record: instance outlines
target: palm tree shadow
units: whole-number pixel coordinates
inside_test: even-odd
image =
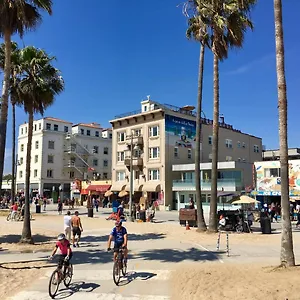
[[[95,283],[87,283],[83,281],[79,281],[81,282],[77,282],[71,283],[69,287],[67,288],[61,289],[56,296],[55,299],[63,299],[71,297],[73,295],[78,292],[84,292],[88,293],[92,292],[96,289],[100,287],[100,285]]]
[[[144,281],[148,280],[158,275],[156,273],[144,272],[137,272],[133,271],[131,272],[126,274],[126,277],[122,280],[120,281],[119,286],[123,286],[128,284],[137,279]]]

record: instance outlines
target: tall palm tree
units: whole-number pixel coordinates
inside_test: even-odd
[[[197,105],[196,128],[196,135],[195,158],[195,177],[196,193],[197,215],[197,223],[198,227],[197,231],[206,231],[207,227],[205,221],[203,211],[201,192],[201,172],[200,168],[201,158],[201,120],[202,104],[203,84],[204,62],[205,53],[205,49],[208,45],[208,37],[206,25],[201,18],[199,14],[199,10],[195,9],[196,14],[188,20],[188,28],[186,33],[187,39],[193,39],[200,42],[199,68],[198,73],[198,82]]]
[[[28,137],[26,159],[25,192],[25,211],[23,228],[21,242],[28,243],[32,242],[30,222],[30,208],[29,204],[30,188],[30,176],[31,156],[34,114],[37,113],[43,114],[46,108],[53,104],[56,96],[64,90],[64,83],[59,71],[55,68],[51,64],[55,57],[50,57],[42,50],[32,47],[26,47],[20,51],[20,75],[17,84],[18,104],[24,106],[24,110],[28,115]]]
[[[19,62],[19,49],[17,43],[13,42],[11,44],[11,78],[10,82],[9,91],[11,101],[12,109],[12,170],[11,193],[11,197],[13,204],[15,199],[15,185],[16,173],[15,175],[16,167],[16,123],[15,112],[16,98],[17,96],[15,92],[14,86],[16,79],[18,70]],[[0,49],[0,69],[4,70],[5,58],[5,44],[1,44]]]
[[[281,195],[282,217],[281,253],[280,256],[281,265],[286,266],[295,266],[295,259],[293,249],[293,241],[291,223],[289,213],[289,179],[288,156],[287,118],[287,91],[285,74],[284,51],[283,25],[282,18],[282,0],[274,0],[275,28],[276,55],[277,77],[278,99],[279,121],[279,132],[280,154],[281,180]]]
[[[248,28],[253,29],[253,25],[249,17],[249,13],[256,2],[256,0],[212,0],[209,5],[205,4],[209,12],[210,25],[211,33],[211,48],[214,56],[213,63],[214,77],[213,81],[214,83],[213,126],[212,151],[212,165],[211,188],[210,216],[209,219],[209,231],[213,232],[217,231],[217,198],[218,160],[219,126],[219,62],[227,58],[229,49],[235,47],[240,48],[243,46],[244,36]]]
[[[1,190],[4,162],[6,138],[8,107],[9,90],[11,71],[11,36],[16,33],[22,37],[27,30],[35,29],[42,19],[40,11],[45,11],[51,14],[52,0],[0,0],[0,37],[4,37],[5,48],[5,52],[4,75],[2,92],[1,103],[0,126],[0,190]]]

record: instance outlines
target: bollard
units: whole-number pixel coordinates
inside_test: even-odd
[[[217,251],[219,251],[220,247],[220,241],[221,233],[219,230],[218,234],[217,245]]]
[[[226,247],[227,255],[229,258],[229,235],[227,231],[226,233]]]

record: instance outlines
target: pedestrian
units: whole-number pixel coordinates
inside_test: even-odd
[[[14,203],[11,208],[11,220],[15,220],[14,219],[18,211],[18,207],[17,203]]]
[[[296,206],[297,219],[296,228],[298,228],[300,224],[300,206],[298,203]]]
[[[46,211],[47,200],[45,196],[43,199],[43,210]]]
[[[67,211],[67,213],[64,217],[64,231],[66,236],[69,241],[71,240],[71,227],[72,229],[71,219],[72,219],[70,211]]]
[[[73,197],[72,196],[71,206],[72,204],[72,209],[74,209],[75,202],[75,198]]]
[[[94,199],[95,202],[94,203],[95,209],[96,207],[96,212],[98,212],[99,204],[99,200],[98,199]]]
[[[58,214],[61,215],[62,213],[63,208],[63,204],[60,198],[58,198]]]
[[[73,247],[79,247],[79,243],[81,235],[81,233],[83,230],[80,217],[77,215],[79,215],[78,211],[75,211],[75,215],[72,217],[71,222],[72,229],[73,233]],[[76,236],[77,234],[77,238],[76,240]],[[75,244],[76,241],[76,246]]]

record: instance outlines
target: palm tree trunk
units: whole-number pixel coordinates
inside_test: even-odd
[[[205,47],[201,44],[199,62],[198,86],[197,108],[196,129],[196,135],[195,158],[195,175],[196,193],[197,215],[197,223],[198,227],[197,231],[206,231],[207,228],[206,225],[203,212],[201,193],[201,175],[200,177],[201,172],[200,168],[201,158],[201,121],[202,103],[203,83],[204,63]]]
[[[27,144],[26,163],[25,185],[25,211],[23,227],[22,235],[21,240],[20,242],[27,243],[32,243],[31,229],[30,218],[30,176],[31,154],[32,145],[33,125],[33,108],[31,108],[29,113],[28,128],[28,140]]]
[[[16,131],[15,111],[15,103],[13,99],[12,100],[12,179],[11,194],[11,198],[13,203],[14,203],[15,197],[15,191],[16,167],[15,147]]]
[[[9,86],[10,82],[11,68],[11,34],[8,30],[4,33],[5,51],[5,56],[4,75],[2,93],[1,104],[0,127],[0,192],[2,187],[2,182],[4,167],[4,162],[6,142],[7,121],[8,109]]]
[[[281,253],[280,255],[281,265],[286,266],[295,266],[295,259],[293,249],[293,241],[291,223],[289,213],[289,179],[288,156],[287,120],[287,92],[285,74],[284,51],[283,26],[282,19],[282,4],[281,0],[274,0],[275,26],[276,55],[277,75],[278,100],[279,120],[279,132],[280,154],[281,178],[281,195],[282,217]]]
[[[213,127],[212,150],[212,164],[211,187],[211,198],[210,205],[209,228],[209,232],[217,232],[217,188],[218,166],[217,168],[218,160],[218,152],[219,130],[219,60],[216,54],[214,54],[214,104],[213,123]]]

